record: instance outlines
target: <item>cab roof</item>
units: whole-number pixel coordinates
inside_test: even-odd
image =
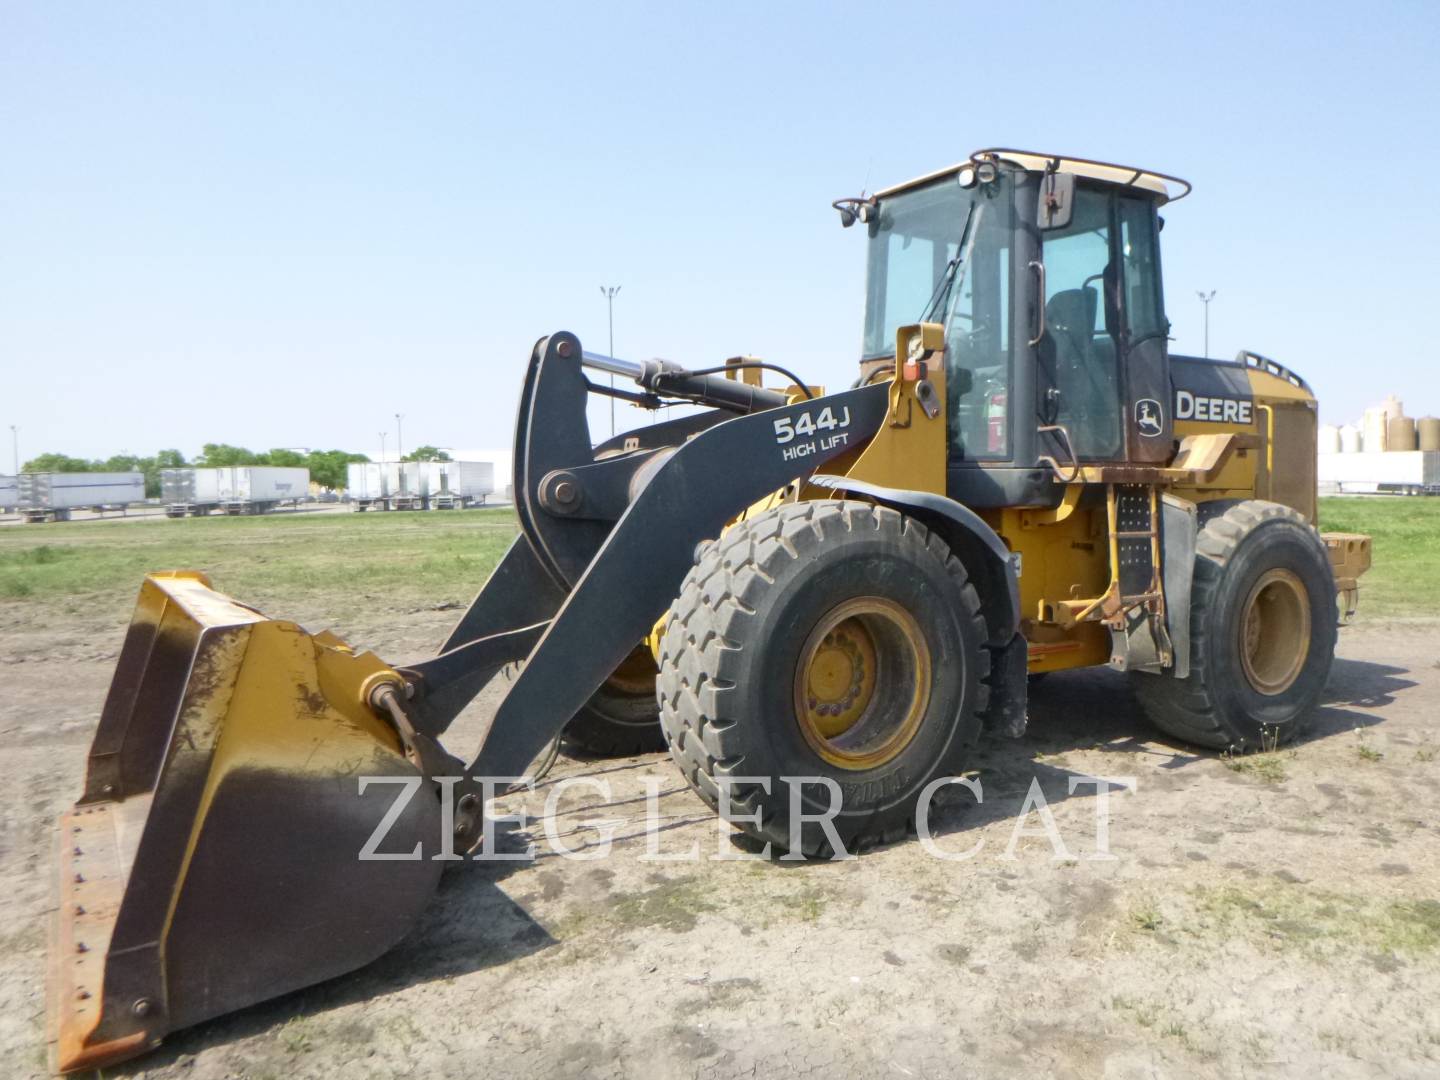
[[[977,165],[985,161],[1005,162],[1027,171],[1040,172],[1051,170],[1136,188],[1158,196],[1161,204],[1182,198],[1192,190],[1192,184],[1180,178],[1141,168],[1063,155],[1048,154],[1005,148],[989,148],[973,152],[967,160],[877,192],[875,197],[883,198],[956,173],[968,165]]]

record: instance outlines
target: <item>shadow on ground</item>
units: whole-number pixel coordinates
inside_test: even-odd
[[[520,863],[464,863],[457,863],[443,875],[435,899],[422,914],[413,933],[392,950],[364,968],[167,1036],[163,1045],[154,1052],[106,1071],[108,1076],[134,1075],[173,1063],[180,1058],[272,1030],[296,1017],[315,1015],[412,986],[512,962],[555,944],[549,934],[499,888],[498,882]]]
[[[984,738],[973,760],[984,784],[985,804],[956,800],[935,822],[936,835],[966,830],[1019,814],[1033,779],[1038,781],[1048,804],[1053,806],[1072,798],[1095,798],[1098,788],[1093,782],[1072,784],[1075,778],[1090,780],[1093,774],[1069,770],[1062,757],[1069,752],[1084,751],[1126,755],[1126,766],[1102,774],[1133,772],[1133,755],[1151,758],[1155,767],[1170,771],[1217,758],[1218,752],[1177,742],[1151,725],[1133,691],[1130,677],[1104,667],[1059,673],[1030,683],[1028,732],[1019,739]],[[1417,684],[1406,667],[1338,658],[1309,726],[1293,745],[1301,746],[1383,722],[1383,718],[1356,708],[1374,709],[1390,704],[1398,694]]]
[[[510,871],[530,863],[466,863],[445,874],[433,903],[424,912],[411,936],[383,957],[363,969],[169,1036],[159,1051],[119,1068],[113,1075],[129,1075],[275,1028],[298,1016],[312,1015],[415,985],[508,963],[557,943],[498,887]],[[1072,798],[1095,798],[1094,773],[1069,769],[1062,758],[1067,752],[1088,751],[1128,756],[1115,773],[1134,772],[1134,755],[1153,756],[1156,768],[1177,769],[1215,758],[1216,753],[1170,742],[1147,721],[1126,676],[1103,668],[1057,674],[1030,684],[1030,729],[1019,739],[985,738],[976,749],[974,764],[983,783],[984,801],[977,804],[968,791],[952,785],[938,801],[932,827],[936,838],[1018,816],[1033,781],[1037,781],[1051,807]],[[1337,658],[1319,709],[1301,742],[1310,743],[1382,721],[1375,714],[1356,710],[1382,708],[1415,683],[1406,667]],[[584,770],[569,776],[591,776],[621,770],[668,767],[660,755],[622,762],[580,757]],[[531,836],[502,829],[501,848],[520,852]],[[696,813],[663,828],[678,828],[710,815],[696,800]],[[814,863],[771,861],[778,868],[801,870]],[[732,839],[738,849],[753,850],[752,843],[738,834]],[[602,809],[588,804],[566,813]]]
[[[1029,726],[1026,735],[1006,746],[1004,740],[988,740],[981,748],[1004,758],[1014,757],[1013,751],[1059,755],[1071,749],[1150,754],[1172,760],[1166,767],[1176,767],[1215,756],[1214,752],[1186,745],[1157,730],[1149,721],[1134,694],[1129,676],[1103,668],[1058,673],[1030,685]],[[1329,737],[1339,731],[1380,723],[1381,718],[1356,711],[1355,706],[1373,710],[1394,702],[1395,695],[1417,684],[1406,668],[1372,662],[1337,658],[1318,706],[1297,744],[1302,745]]]

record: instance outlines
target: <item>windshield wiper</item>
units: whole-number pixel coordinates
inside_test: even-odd
[[[936,312],[946,310],[949,305],[949,300],[960,266],[968,261],[973,242],[971,237],[972,229],[981,207],[979,202],[971,202],[959,240],[956,255],[950,259],[932,296],[917,321],[922,322],[931,321],[930,317]]]

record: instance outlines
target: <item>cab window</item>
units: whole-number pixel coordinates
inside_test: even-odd
[[[950,457],[957,460],[1007,460],[1011,455],[1011,320],[1014,222],[1013,201],[1007,186],[979,190],[975,216],[971,223],[973,238],[965,264],[961,266],[944,320],[946,328],[946,378]]]
[[[1118,199],[1124,274],[1124,288],[1128,343],[1131,347],[1148,338],[1168,336],[1168,323],[1164,315],[1158,255],[1158,240],[1155,216],[1151,200],[1122,195]]]
[[[1072,221],[1064,228],[1043,233],[1043,260],[1045,268],[1045,334],[1039,346],[1043,380],[1052,390],[1048,416],[1067,429],[1076,457],[1082,460],[1116,459],[1123,451],[1117,347],[1120,332],[1119,273],[1112,260],[1113,241],[1112,198],[1105,192],[1077,186]]]

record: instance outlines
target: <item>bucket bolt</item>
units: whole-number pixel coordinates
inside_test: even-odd
[[[389,718],[397,730],[405,747],[407,756],[413,761],[417,761],[417,750],[415,744],[416,732],[401,703],[401,684],[388,680],[378,683],[369,693],[369,704],[374,711]]]

